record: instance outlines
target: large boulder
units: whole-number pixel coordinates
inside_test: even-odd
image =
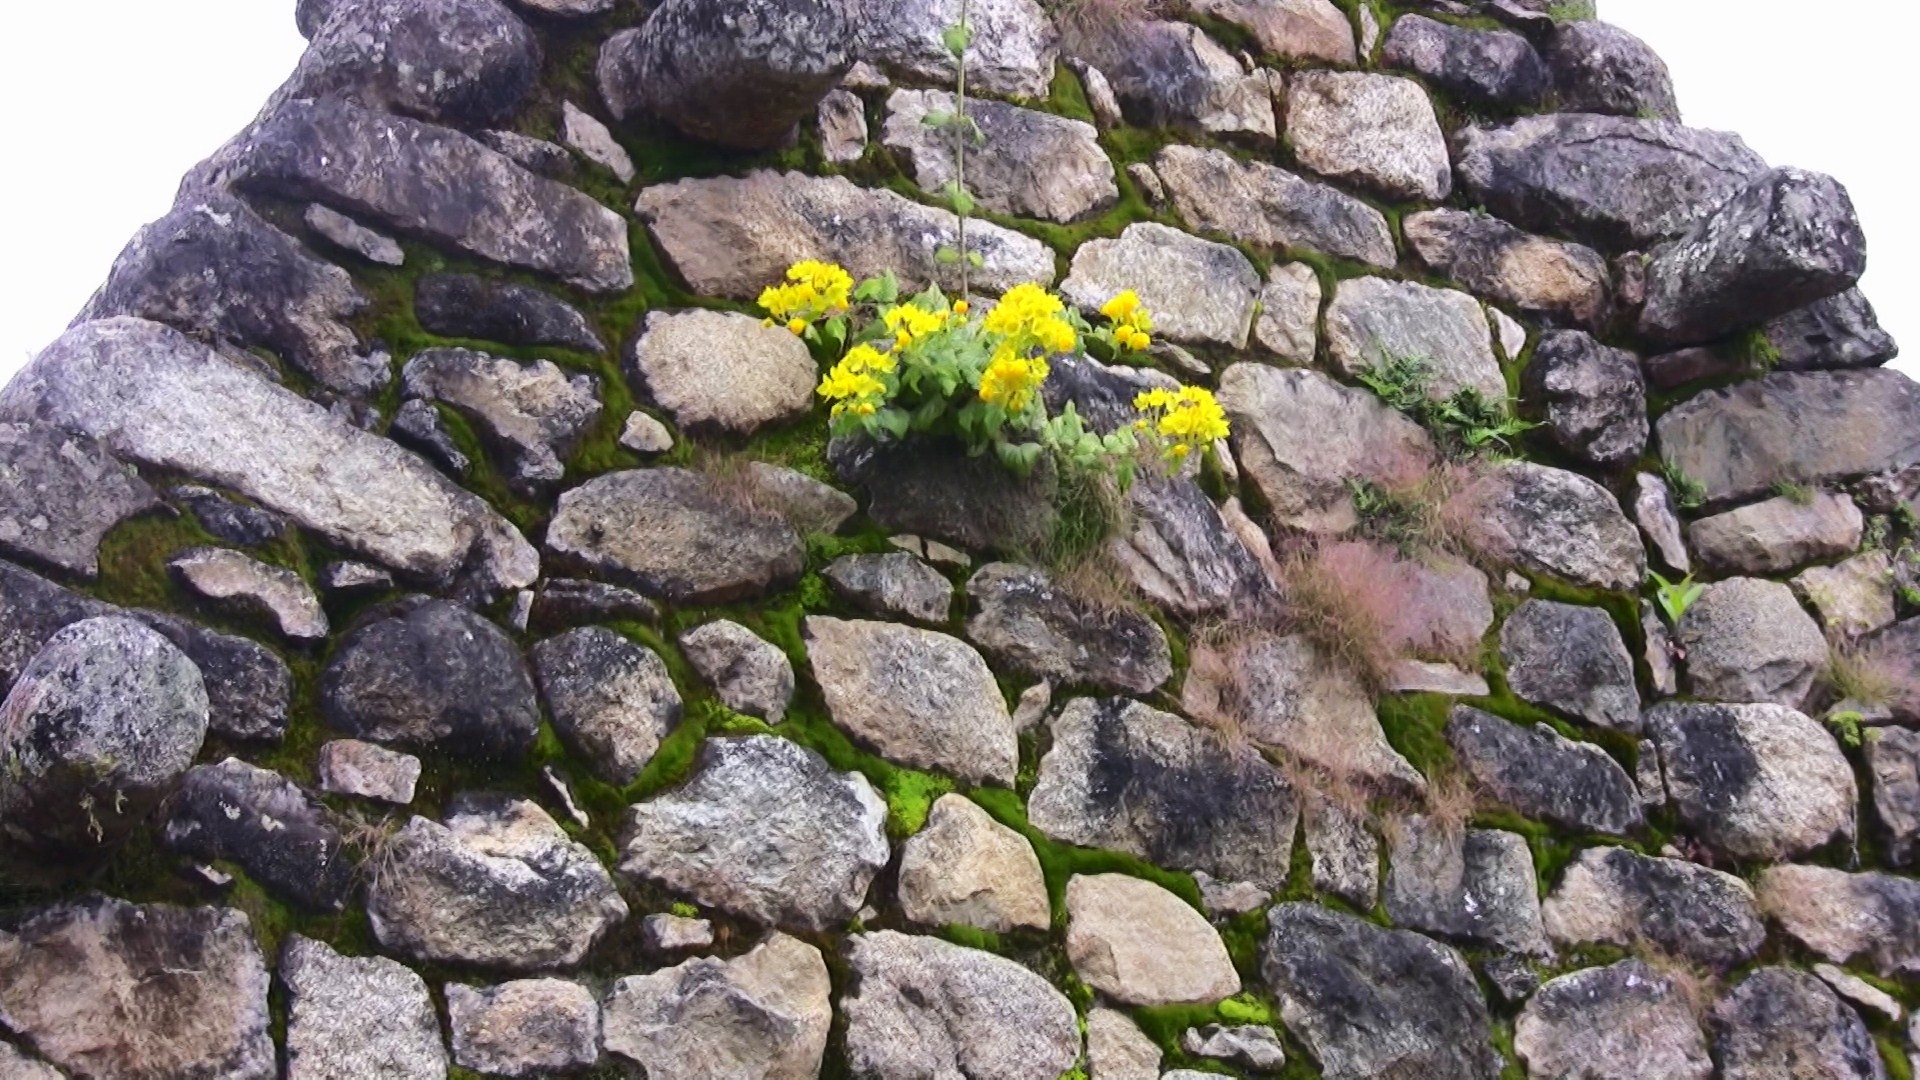
[[[1547,431],[1559,446],[1589,463],[1610,469],[1628,466],[1644,455],[1650,434],[1645,385],[1638,356],[1603,345],[1583,331],[1561,331],[1542,336],[1524,373],[1523,390],[1530,403],[1543,408]]]
[[[1642,542],[1612,493],[1592,480],[1571,472],[1519,460],[1491,466],[1467,496],[1480,513],[1472,529],[1474,545],[1485,555],[1519,568],[1583,587],[1622,592],[1638,589],[1645,578],[1646,555]]]
[[[1578,971],[1547,982],[1528,1002],[1515,1024],[1514,1050],[1535,1078],[1579,1076],[1597,1080],[1710,1080],[1714,1070],[1705,1039],[1677,982],[1639,960],[1630,959],[1605,967]]]
[[[485,125],[510,118],[533,89],[540,75],[541,53],[535,33],[500,0],[333,0],[326,18],[315,25],[309,45],[292,77],[276,93],[276,101],[337,96],[368,108],[463,124]]]
[[[976,783],[991,781],[1011,787],[1018,765],[1018,736],[1005,700],[985,659],[966,643],[945,634],[883,622],[841,620],[816,616],[806,619],[805,632],[813,674],[835,723],[893,760],[966,778]]]
[[[626,220],[574,188],[542,178],[460,132],[331,100],[289,102],[246,131],[187,179],[189,190],[230,185],[274,195],[322,202],[396,229],[508,267],[552,275],[591,292],[621,292],[633,285]]]
[[[601,1053],[601,1006],[593,992],[576,982],[553,978],[517,980],[482,989],[449,983],[445,991],[454,1060],[465,1069],[511,1077],[536,1077],[586,1069],[598,1063]]]
[[[1065,949],[1076,974],[1093,988],[1121,1003],[1138,1006],[1213,1003],[1239,992],[1242,985],[1220,936],[1201,914],[1176,895],[1151,882],[1122,874],[1075,875],[1067,884],[1065,900],[1068,918]]]
[[[1864,515],[1849,496],[1814,491],[1809,497],[1783,496],[1697,520],[1687,530],[1687,539],[1701,562],[1716,572],[1760,576],[1783,573],[1811,563],[1844,557],[1859,549],[1865,528]]]
[[[1125,699],[1076,699],[1050,725],[1052,744],[1040,763],[1039,778],[1029,797],[1028,812],[1032,825],[1055,839],[1084,847],[1121,851],[1163,866],[1200,871],[1230,882],[1250,881],[1273,891],[1284,887],[1298,813],[1293,791],[1279,771],[1256,754],[1239,751],[1218,735],[1174,715]]]
[[[0,553],[20,556],[91,578],[99,572],[99,544],[121,521],[162,505],[156,493],[131,469],[117,461],[96,439],[68,434],[50,426],[0,423]]]
[[[1345,12],[1330,0],[1187,0],[1186,6],[1194,12],[1244,29],[1265,52],[1280,58],[1350,65],[1358,60],[1352,26]]]
[[[0,419],[49,424],[98,438],[121,459],[233,490],[285,515],[328,541],[430,582],[447,582],[465,567],[492,588],[520,588],[538,577],[538,555],[517,531],[486,503],[447,480],[418,458],[383,439],[362,432],[315,404],[173,330],[135,318],[116,318],[82,324],[69,331],[0,392]]]
[[[1560,104],[1564,111],[1679,121],[1680,113],[1668,67],[1648,44],[1624,29],[1596,20],[1573,20],[1556,23],[1544,54]]]
[[[1228,368],[1221,378],[1219,400],[1231,420],[1233,449],[1238,462],[1272,510],[1277,523],[1315,533],[1336,534],[1350,530],[1360,523],[1351,482],[1357,478],[1379,484],[1390,483],[1438,459],[1430,437],[1417,423],[1391,408],[1370,392],[1341,384],[1319,372],[1243,362]]]
[[[117,614],[79,620],[52,635],[20,672],[0,707],[0,835],[55,855],[88,853],[120,840],[148,814],[194,760],[208,731],[209,702],[201,674],[192,661],[164,637],[141,623]]]
[[[702,473],[671,467],[608,473],[561,495],[545,541],[551,553],[588,571],[626,581],[648,593],[674,603],[714,603],[760,595],[798,577],[804,565],[804,551],[795,530],[776,515],[740,504]]]
[[[1045,8],[1036,0],[976,0],[970,6],[969,21],[973,34],[967,57],[968,85],[980,91],[998,96],[1045,99],[1049,94],[1058,57],[1058,36]],[[859,55],[891,75],[909,83],[952,86],[958,71],[957,61],[945,42],[945,30],[959,22],[961,0],[861,0],[861,11],[854,29]]]
[[[170,1078],[219,1077],[225,1080],[270,1080],[278,1074],[268,1004],[269,977],[247,916],[232,909],[134,904],[98,897],[35,911],[0,937],[0,1015],[6,1027],[50,1062],[83,1080],[113,1077]]]
[[[1494,799],[1524,816],[1585,833],[1627,835],[1644,824],[1639,794],[1626,770],[1598,746],[1569,740],[1544,723],[1526,728],[1467,706],[1455,706],[1446,729],[1447,739],[1465,773]]]
[[[1591,326],[1606,314],[1610,277],[1606,259],[1589,247],[1531,235],[1490,215],[1443,208],[1409,215],[1401,223],[1409,246],[1427,267],[1490,299],[1513,305],[1523,313],[1563,325]]]
[[[1547,64],[1525,37],[1511,31],[1469,28],[1441,22],[1419,15],[1409,15],[1396,19],[1387,37],[1381,59],[1386,66],[1414,72],[1437,88],[1476,103],[1510,109],[1523,109],[1536,105],[1550,86]]]
[[[586,627],[567,632],[533,646],[530,655],[557,732],[586,758],[594,772],[609,783],[624,785],[634,782],[682,716],[682,702],[667,665],[656,653],[604,627]]]
[[[846,923],[863,905],[869,884],[889,859],[885,803],[862,775],[836,773],[817,753],[771,735],[708,740],[702,747],[694,776],[681,788],[633,806],[626,817],[620,872],[687,895],[701,903],[766,924],[821,930]]]
[[[648,974],[628,976],[615,983],[605,1002],[601,1027],[607,1051],[642,1066],[649,1080],[813,1080],[819,1073],[832,1019],[828,968],[818,948],[776,931],[752,950],[734,959],[698,958]]]
[[[911,1080],[922,1077],[969,1077],[981,1080],[1053,1080],[1071,1070],[1080,1057],[1082,1035],[1073,1005],[1045,979],[1012,960],[932,938],[882,931],[851,936],[845,948],[857,988],[843,999],[848,1060],[855,1074],[882,1080]]]
[[[1756,905],[1754,891],[1742,879],[1683,860],[1647,857],[1619,847],[1599,847],[1583,850],[1568,867],[1542,907],[1543,923],[1554,944],[1571,947],[1602,944],[1631,948],[1647,944],[1670,956],[1722,972],[1756,957],[1768,936]]]
[[[763,326],[761,321],[733,311],[650,312],[628,356],[631,372],[653,401],[667,411],[682,428],[711,428],[742,434],[805,414],[813,402],[813,392],[819,377],[818,367],[804,342],[783,328]]]
[[[970,101],[967,111],[979,132],[966,157],[966,187],[982,208],[998,213],[1068,223],[1111,207],[1119,200],[1115,166],[1100,146],[1094,125],[992,100]],[[901,89],[889,96],[882,142],[900,156],[921,190],[938,195],[955,177],[951,129],[928,125],[929,116],[951,115],[958,110],[955,97],[946,91]]]
[[[606,350],[590,320],[571,304],[532,286],[456,273],[430,273],[417,278],[414,288],[414,313],[424,330],[442,337],[483,339],[514,346],[557,346],[595,354]]]
[[[1817,866],[1782,865],[1763,871],[1757,884],[1762,908],[1789,937],[1807,950],[1837,964],[1856,963],[1890,979],[1911,979],[1920,975],[1920,881],[1880,872],[1853,873]]]
[[[1290,146],[1302,164],[1323,176],[1356,184],[1392,199],[1442,202],[1451,191],[1453,181],[1446,140],[1431,103],[1420,84],[1409,79],[1363,72],[1314,71],[1297,74],[1288,81],[1286,129]]]
[[[597,71],[601,92],[616,121],[643,110],[695,138],[739,150],[771,150],[790,140],[798,122],[811,115],[853,63],[858,0],[743,0],[723,12],[700,0],[669,0],[655,8],[639,28],[617,34],[602,47]]]
[[[1344,280],[1337,286],[1325,316],[1328,351],[1336,368],[1352,378],[1396,360],[1415,359],[1427,364],[1427,393],[1440,401],[1468,388],[1479,393],[1485,401],[1505,403],[1507,386],[1492,347],[1492,331],[1482,304],[1466,293],[1377,277]]]
[[[1709,1019],[1714,1035],[1714,1056],[1719,1062],[1721,1080],[1784,1080],[1813,1076],[1838,1080],[1884,1080],[1888,1076],[1879,1048],[1858,1013],[1820,979],[1789,967],[1775,966],[1757,970],[1732,989],[1713,1009]]]
[[[540,727],[540,712],[532,678],[518,647],[497,625],[450,601],[416,598],[354,629],[343,640],[321,678],[321,706],[329,725],[354,737],[426,748],[435,747],[464,756],[510,757],[531,747]]]
[[[1542,925],[1534,864],[1526,839],[1516,833],[1486,829],[1463,829],[1423,815],[1409,815],[1399,821],[1389,852],[1390,867],[1383,894],[1384,907],[1395,925],[1474,945],[1498,949],[1508,953],[1544,956],[1552,954]]]
[[[1764,175],[1674,243],[1657,249],[1646,269],[1647,298],[1639,319],[1640,333],[1656,341],[1671,344],[1703,343],[1848,290],[1866,269],[1866,239],[1847,191],[1829,176],[1781,168]]]
[[[185,774],[168,803],[160,841],[170,850],[207,863],[222,859],[236,863],[263,887],[312,911],[341,911],[355,883],[356,860],[347,853],[341,829],[320,802],[278,773],[229,757],[218,764],[198,766]]]
[[[403,368],[403,390],[407,397],[444,403],[468,417],[505,460],[508,480],[523,490],[538,491],[561,480],[565,474],[564,462],[602,413],[596,378],[583,374],[570,375],[549,360],[525,363],[460,348],[433,348],[414,355]]]
[[[1097,61],[1128,121],[1136,126],[1218,136],[1235,136],[1269,144],[1275,139],[1277,126],[1271,82],[1266,71],[1253,71],[1200,28],[1187,22],[1148,19],[1132,21],[1121,34],[1102,34]]]
[[[1462,135],[1455,165],[1468,199],[1525,228],[1569,237],[1608,251],[1625,250],[1682,234],[1747,186],[1767,167],[1737,136],[1688,128],[1666,121],[1578,114],[1525,117],[1501,128],[1470,127]]]
[[[367,909],[374,935],[386,951],[427,963],[462,964],[519,972],[547,970],[578,965],[595,943],[627,917],[629,910],[612,879],[588,848],[572,839],[536,803],[504,796],[463,794],[450,801],[444,824],[414,816],[377,855],[385,864],[368,888]]]
[[[1677,625],[1677,639],[1687,658],[1687,685],[1694,696],[1707,700],[1743,703],[1768,702],[1795,709],[1805,705],[1817,679],[1829,663],[1830,649],[1819,627],[1785,584],[1755,578],[1733,578],[1712,585],[1690,606]]]
[[[934,281],[953,292],[959,288],[959,270],[938,258],[942,249],[958,249],[958,220],[951,212],[919,204],[887,190],[860,188],[845,178],[756,171],[745,176],[686,180],[644,188],[636,205],[664,256],[694,293],[750,301],[781,278],[792,263],[812,258],[838,263],[859,280],[893,271],[905,287],[917,290]],[[970,277],[975,287],[998,292],[1026,282],[1051,282],[1055,277],[1053,252],[1039,241],[983,221],[971,221],[967,229],[968,248],[983,260]]]
[[[351,1080],[377,1075],[385,1080],[444,1080],[449,1064],[438,1017],[424,980],[408,968],[388,958],[344,956],[320,941],[295,934],[288,938],[281,952],[278,974],[287,996],[286,1080]]]
[[[361,397],[377,393],[390,379],[384,355],[364,355],[349,322],[369,304],[346,271],[319,259],[230,194],[210,191],[178,203],[168,214],[140,230],[117,257],[105,285],[89,301],[81,320],[127,316],[157,321],[218,344],[265,348],[330,391]]]
[[[1154,159],[1154,169],[1184,221],[1195,230],[1215,233],[1264,249],[1304,248],[1389,269],[1398,261],[1394,238],[1384,215],[1370,205],[1330,186],[1305,179],[1265,162],[1243,162],[1222,150],[1175,145],[1164,148]]]
[[[1911,435],[1920,425],[1920,389],[1904,374],[1885,369],[1824,373],[1779,373],[1724,389],[1704,392],[1664,413],[1656,425],[1660,452],[1674,467],[1703,486],[1707,498],[1714,501],[1738,499],[1766,492],[1781,482],[1811,485],[1892,471],[1920,463],[1920,443]]]
[[[1117,240],[1090,240],[1075,252],[1069,276],[1061,285],[1061,296],[1091,314],[1124,290],[1133,290],[1153,316],[1155,332],[1170,340],[1245,348],[1261,287],[1258,272],[1243,253],[1227,245],[1200,239],[1163,225],[1147,222],[1130,225]]]
[[[1491,1020],[1472,972],[1457,952],[1417,933],[1388,929],[1307,902],[1277,903],[1268,913],[1270,929],[1263,952],[1262,975],[1279,1000],[1282,1022],[1316,1060],[1327,1080],[1363,1080],[1398,1075],[1434,1080],[1493,1080],[1501,1074],[1501,1057],[1492,1044]]]
[[[1649,734],[1659,749],[1667,791],[1684,825],[1704,842],[1736,859],[1776,862],[1807,854],[1835,839],[1853,839],[1858,793],[1852,767],[1829,731],[1809,717],[1778,705],[1718,705],[1665,703],[1652,709],[1647,718]]]
[[[1636,733],[1640,727],[1640,703],[1632,658],[1613,619],[1603,609],[1530,599],[1514,611],[1501,628],[1501,659],[1506,666],[1508,684],[1519,697],[1599,727]]]
[[[996,934],[1020,927],[1045,930],[1052,924],[1050,901],[1041,865],[1030,843],[1016,831],[997,822],[974,802],[951,792],[934,802],[925,828],[904,843],[899,871],[899,895],[903,913],[912,921],[927,926],[970,925]]]
[[[1020,674],[1113,692],[1150,694],[1172,676],[1171,654],[1166,635],[1154,621],[1136,610],[1105,606],[1055,582],[1045,571],[1017,564],[995,563],[982,568],[967,584],[967,593],[974,609],[967,622],[967,636],[992,659]]]
[[[1899,355],[1896,341],[1880,326],[1873,306],[1857,287],[1772,320],[1762,328],[1768,342],[1779,355],[1778,369],[1794,371],[1875,367]]]

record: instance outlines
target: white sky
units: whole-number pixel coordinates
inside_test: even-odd
[[[0,197],[0,380],[60,333],[105,276],[114,256],[138,227],[166,212],[181,174],[239,130],[292,68],[303,45],[293,26],[293,0],[72,0],[16,4],[6,17],[7,45],[0,52],[0,101],[8,102]],[[1912,348],[1901,366],[1920,371],[1920,322],[1912,308],[1920,293],[1920,226],[1899,195],[1913,162],[1913,107],[1920,102],[1907,68],[1909,44],[1920,31],[1920,4],[1912,0],[1853,0],[1825,16],[1810,16],[1804,0],[1600,0],[1601,15],[1649,40],[1673,68],[1687,123],[1740,132],[1769,162],[1831,172],[1850,188],[1870,239],[1871,267],[1864,286],[1889,331]]]

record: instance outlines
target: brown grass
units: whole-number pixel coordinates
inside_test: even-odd
[[[1822,682],[1834,699],[1849,701],[1866,706],[1885,706],[1920,696],[1912,684],[1912,672],[1896,651],[1882,644],[1872,642],[1857,646],[1832,648]]]
[[[1103,544],[1071,560],[1053,572],[1054,581],[1061,589],[1098,612],[1109,615],[1142,611],[1145,604],[1132,575],[1114,554],[1110,545]]]
[[[762,497],[758,483],[751,470],[753,459],[740,451],[722,450],[695,444],[688,467],[707,481],[717,500],[748,515],[760,512]]]
[[[1478,807],[1478,798],[1473,782],[1464,774],[1452,769],[1445,769],[1429,777],[1426,805],[1428,819],[1449,835],[1462,835],[1469,825]]]
[[[1060,33],[1064,50],[1070,56],[1087,60],[1098,66],[1105,66],[1122,53],[1126,37],[1142,23],[1158,19],[1168,6],[1166,0],[1046,0],[1045,5]]]
[[[1368,543],[1336,543],[1309,547],[1282,557],[1280,565],[1289,623],[1312,641],[1331,660],[1348,668],[1373,689],[1385,685],[1393,665],[1402,657],[1392,637],[1403,598],[1395,584],[1399,577],[1391,551]]]
[[[1686,1006],[1697,1022],[1704,1023],[1723,989],[1723,980],[1711,972],[1684,959],[1671,955],[1649,942],[1641,941],[1636,943],[1634,950],[1648,966],[1669,982],[1676,997]]]

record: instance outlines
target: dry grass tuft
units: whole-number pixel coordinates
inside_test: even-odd
[[[1823,684],[1836,699],[1871,707],[1886,706],[1919,696],[1911,682],[1911,672],[1896,651],[1882,644],[1871,642],[1853,647],[1837,647],[1831,650],[1828,665],[1822,679]]]
[[[1109,615],[1140,612],[1144,607],[1144,601],[1132,575],[1114,554],[1110,545],[1103,544],[1072,559],[1052,573],[1055,583],[1065,592],[1098,612]]]
[[[1708,970],[1681,958],[1669,954],[1649,942],[1639,941],[1633,951],[1640,955],[1646,964],[1669,982],[1676,997],[1686,1006],[1697,1022],[1705,1024],[1712,1007],[1721,995],[1724,985],[1721,978]]]
[[[716,449],[696,443],[689,464],[690,469],[704,478],[719,501],[746,514],[755,514],[762,511],[763,496],[758,482],[751,469],[754,460],[746,454],[738,451]]]
[[[1471,779],[1461,772],[1449,769],[1429,777],[1426,801],[1426,817],[1449,836],[1463,835],[1478,807],[1477,793]]]
[[[339,818],[338,824],[342,833],[344,850],[357,856],[356,874],[369,891],[377,888],[400,860],[402,845],[395,839],[403,823],[404,814],[389,814],[376,819],[357,812]]]
[[[1401,657],[1393,638],[1404,598],[1397,585],[1400,578],[1392,552],[1376,545],[1356,542],[1318,545],[1297,551],[1281,559],[1281,574],[1290,625],[1311,640],[1329,659],[1349,669],[1373,689],[1385,685],[1392,667]]]
[[[1100,67],[1108,64],[1123,51],[1126,37],[1135,32],[1139,25],[1159,18],[1168,6],[1165,0],[1046,0],[1045,5],[1060,33],[1066,55],[1087,60]]]

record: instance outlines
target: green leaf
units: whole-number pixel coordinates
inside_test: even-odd
[[[891,269],[880,276],[867,279],[860,283],[853,293],[853,299],[859,302],[875,303],[884,305],[893,303],[897,300],[900,286],[896,275]]]
[[[956,213],[964,217],[972,214],[976,204],[972,196],[956,181],[949,181],[942,190],[949,204]]]
[[[904,411],[890,406],[877,411],[870,419],[875,426],[897,440],[905,437],[910,428],[910,416]]]
[[[941,265],[957,265],[960,260],[960,254],[956,249],[949,247],[942,247],[936,251],[935,256],[936,262]]]
[[[925,126],[936,128],[944,128],[954,120],[954,113],[947,110],[935,110],[929,112],[923,117],[922,122]]]
[[[839,355],[845,346],[848,326],[844,317],[834,317],[820,326],[820,335],[822,342],[833,355]]]
[[[949,52],[956,57],[962,57],[969,47],[972,39],[972,32],[970,28],[964,25],[955,25],[947,28],[943,31],[942,40]]]
[[[968,251],[967,258],[970,266],[975,269],[980,269],[984,267],[984,259],[981,253],[972,251]]]

